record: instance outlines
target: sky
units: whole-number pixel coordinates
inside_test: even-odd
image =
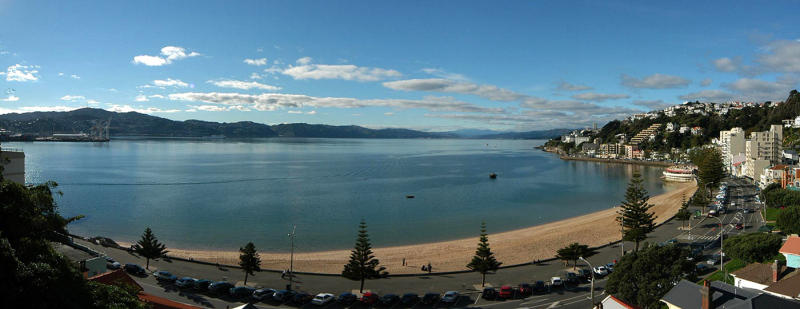
[[[72,1],[0,0],[0,113],[68,110],[91,107],[123,112],[134,111],[177,120],[195,119],[224,122],[249,121],[271,124],[297,122],[363,126],[375,128],[398,127],[430,131],[477,129],[513,131],[584,127],[687,101],[780,101],[800,85],[800,30],[793,17],[800,7],[798,1],[663,1],[646,3],[632,1]]]

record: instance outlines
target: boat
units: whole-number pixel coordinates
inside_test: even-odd
[[[690,181],[694,179],[694,168],[690,166],[670,166],[663,171],[663,179],[667,181],[686,182]]]
[[[406,195],[407,200],[408,199],[412,199],[416,197],[413,195]]]
[[[496,173],[492,173],[489,175],[490,179],[495,179],[497,178],[497,174]]]

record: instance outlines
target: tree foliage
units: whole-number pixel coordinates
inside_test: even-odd
[[[783,207],[800,206],[800,191],[785,189],[779,187],[765,192],[762,192],[764,197],[763,201],[764,201],[767,207]]]
[[[651,232],[656,228],[654,223],[655,217],[654,213],[649,212],[653,205],[648,203],[649,197],[647,190],[642,186],[643,180],[640,173],[635,171],[626,191],[625,198],[618,213],[617,221],[622,223],[623,231],[623,240],[635,242],[635,250],[639,249],[639,243],[647,238],[647,234]]]
[[[778,215],[776,221],[776,225],[780,231],[786,234],[800,234],[800,206],[794,206],[783,209]]]
[[[477,249],[475,254],[470,262],[465,266],[470,270],[478,272],[482,274],[482,286],[484,286],[486,274],[491,271],[496,271],[502,263],[497,261],[489,246],[488,235],[486,232],[486,226],[485,222],[482,222],[481,227],[481,232]]]
[[[779,234],[757,233],[750,233],[733,236],[724,240],[725,254],[731,257],[740,259],[748,263],[761,262],[769,262],[777,255],[779,250],[782,245],[782,238]]]
[[[240,259],[239,264],[245,273],[245,278],[244,283],[246,286],[248,275],[255,275],[254,272],[262,270],[260,268],[261,261],[256,249],[252,242],[248,242],[245,246],[239,249],[240,253]]]
[[[359,231],[354,248],[351,253],[350,260],[344,267],[342,274],[345,277],[352,280],[361,280],[360,291],[363,292],[364,283],[366,279],[378,278],[389,274],[385,271],[385,267],[379,266],[379,260],[374,256],[372,251],[366,224],[363,219],[359,226]]]
[[[573,269],[576,267],[577,261],[580,257],[586,258],[594,255],[598,252],[591,248],[587,245],[583,245],[578,243],[573,243],[556,251],[557,252],[556,258],[566,261],[573,261]]]
[[[682,196],[682,206],[675,216],[676,218],[677,219],[682,221],[682,226],[684,226],[686,221],[690,219],[692,214],[691,215],[691,211],[688,208],[688,203],[685,199],[685,195],[683,198]]]
[[[686,274],[693,280],[695,273],[695,266],[693,262],[687,260],[689,253],[688,249],[672,245],[666,246],[648,246],[639,251],[623,256],[610,275],[606,287],[608,293],[630,304],[646,308],[658,308],[660,299]]]
[[[67,224],[73,220],[62,217],[58,214],[57,207],[52,197],[52,193],[55,183],[50,183],[29,187],[3,180],[0,184],[0,308],[144,308],[144,303],[138,301],[136,295],[124,290],[87,282],[77,268],[75,261],[71,261],[54,250],[49,242],[60,237],[55,233],[65,233]]]
[[[150,269],[149,268],[149,263],[150,259],[157,259],[164,256],[168,252],[165,245],[159,242],[148,226],[142,235],[141,239],[134,245],[133,250],[138,254],[146,258],[146,268]]]
[[[724,165],[720,151],[718,149],[710,147],[703,147],[692,150],[689,154],[690,159],[694,164],[698,166],[698,178],[703,185],[715,185],[719,183],[725,175],[724,169]]]

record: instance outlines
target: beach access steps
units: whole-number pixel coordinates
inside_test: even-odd
[[[661,124],[660,123],[657,123],[653,124],[649,127],[641,131],[632,138],[631,137],[630,144],[633,145],[637,145],[639,144],[646,139],[647,139],[652,135],[654,135],[656,131],[660,128]]]

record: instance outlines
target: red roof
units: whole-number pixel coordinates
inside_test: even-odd
[[[612,295],[609,295],[608,297],[620,305],[626,308],[631,309],[640,309],[640,307],[638,307],[628,304],[621,300],[617,298]]]
[[[800,237],[789,237],[787,240],[780,249],[779,252],[782,253],[796,255],[800,255]]]
[[[134,280],[125,272],[121,268],[115,271],[104,273],[87,279],[89,280],[109,285],[121,286],[120,287],[127,285],[134,287],[136,290],[138,292],[143,290],[142,286],[140,285]]]
[[[787,168],[788,166],[789,165],[780,164],[778,165],[776,165],[772,167],[770,167],[770,169],[775,170],[783,170]]]

